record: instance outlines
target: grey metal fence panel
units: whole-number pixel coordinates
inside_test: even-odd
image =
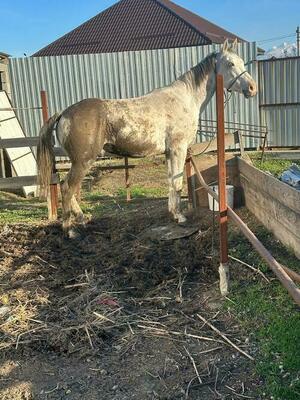
[[[199,62],[211,52],[220,50],[220,45],[181,48],[115,53],[60,56],[31,58],[12,58],[9,65],[12,87],[12,99],[15,107],[31,107],[40,105],[40,90],[47,90],[50,114],[63,109],[78,101],[89,97],[112,98],[126,98],[140,96],[156,88],[166,86]],[[259,125],[259,116],[258,97],[247,100],[239,94],[234,94],[226,108],[225,117],[227,121],[255,124]],[[41,111],[19,111],[18,115],[27,134],[32,136],[37,135],[42,123]],[[246,62],[256,59],[257,52],[255,43],[239,44],[238,52]],[[216,120],[215,104],[214,97],[200,118]],[[246,68],[257,81],[257,63],[255,61]],[[246,140],[246,146],[253,146],[257,144],[253,139]],[[207,136],[203,132],[198,139],[205,140]]]
[[[261,61],[259,62],[260,100],[260,118],[262,122],[267,124],[270,130],[269,139],[269,144],[273,146],[300,146],[300,57]]]

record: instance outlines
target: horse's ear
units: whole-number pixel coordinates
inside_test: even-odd
[[[228,39],[226,39],[223,44],[222,49],[223,52],[227,51],[229,47],[229,44]]]
[[[231,48],[234,52],[235,51],[237,50],[238,41],[236,37],[231,46]]]

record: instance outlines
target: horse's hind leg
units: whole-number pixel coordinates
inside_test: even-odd
[[[169,212],[173,215],[174,219],[178,221],[178,223],[183,223],[187,220],[181,211],[181,193],[183,182],[183,176],[184,166],[186,155],[186,146],[182,145],[177,150],[170,149],[166,156],[167,160],[168,169],[169,189]]]
[[[77,199],[76,198],[75,194],[74,194],[71,199],[71,210],[73,214],[75,217],[76,222],[81,223],[83,223],[85,219],[81,207],[80,207]]]
[[[63,215],[63,229],[65,232],[69,232],[71,225],[71,221],[72,211],[77,216],[84,216],[74,196],[75,192],[77,188],[81,183],[89,168],[89,162],[73,162],[71,168],[61,186],[62,201]]]

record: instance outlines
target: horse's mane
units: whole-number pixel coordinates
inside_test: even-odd
[[[216,62],[216,58],[217,54],[214,52],[205,57],[201,62],[179,77],[177,81],[181,81],[185,83],[187,85],[192,87],[193,88],[198,87],[203,78],[215,68]]]

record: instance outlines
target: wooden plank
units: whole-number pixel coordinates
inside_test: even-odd
[[[19,137],[21,138],[0,139],[0,149],[16,148],[29,147],[37,147],[37,146],[39,142],[39,137]],[[54,147],[54,153],[56,157],[61,157],[68,156],[66,152],[63,148],[59,147]]]
[[[24,176],[5,178],[1,178],[0,181],[0,189],[18,189],[23,187],[24,186],[30,186],[37,185],[37,177],[36,175],[34,176]],[[55,184],[59,183],[59,179],[57,174],[53,174],[52,176],[51,183]]]
[[[280,181],[276,178],[271,175],[266,173],[251,165],[244,160],[238,157],[238,162],[240,174],[250,181],[255,182],[257,187],[261,188],[273,198],[277,199],[286,206],[298,213],[300,213],[300,192],[288,185]]]
[[[279,226],[285,227],[288,231],[292,233],[300,239],[300,214],[292,210],[288,207],[283,204],[277,199],[274,198],[264,191],[263,188],[259,188],[252,182],[250,182],[241,176],[241,184],[244,190],[246,206],[250,209],[250,205],[254,213],[259,212],[262,208],[265,215],[263,220],[267,221],[272,220]]]
[[[286,246],[292,249],[297,257],[300,258],[300,215],[291,210],[287,207],[283,207],[278,201],[256,187],[252,186],[248,181],[241,177],[241,183],[244,190],[246,206],[266,228],[273,232],[274,236],[282,242]]]
[[[300,305],[300,290],[293,281],[288,274],[284,269],[282,265],[278,263],[274,257],[270,253],[258,239],[248,227],[234,211],[228,206],[228,214],[229,216],[261,256],[267,263],[272,270],[280,281],[290,294],[298,305]],[[192,162],[199,181],[204,188],[219,202],[218,194],[211,189],[206,183],[196,165],[195,160],[192,156],[191,158]]]
[[[284,269],[281,264],[277,262],[277,261],[258,239],[248,227],[234,211],[228,206],[228,212],[229,216],[242,232],[261,256],[264,259],[280,281],[290,294],[296,303],[300,306],[300,290]]]
[[[125,165],[109,165],[105,166],[97,166],[97,169],[101,171],[112,170],[119,170],[126,169]],[[71,167],[71,163],[56,163],[56,169],[62,171],[69,170]],[[128,164],[127,168],[129,169],[133,169],[137,166],[135,165]]]
[[[208,142],[196,143],[189,147],[189,152],[190,154],[195,156],[196,155],[203,154],[212,151],[216,151],[217,149],[217,138],[214,139]],[[233,146],[234,146],[239,143],[238,135],[235,133],[233,134],[226,134],[225,137],[225,148],[228,149]]]
[[[0,139],[0,149],[14,148],[25,147],[33,147],[37,146],[39,141],[39,137],[18,137],[20,138]]]
[[[13,111],[2,111],[0,118],[1,120],[6,119],[6,123],[0,124],[0,138],[3,140],[17,139],[25,140],[20,147],[10,146],[6,149],[5,153],[8,157],[9,163],[17,176],[27,176],[36,174],[36,160],[31,147],[26,145],[28,142],[28,138],[25,134],[16,115]],[[11,107],[10,99],[7,96],[6,92],[0,91],[0,107]],[[36,186],[27,186],[22,189],[22,192],[26,195],[36,191]],[[7,142],[6,144],[10,145],[11,143]]]
[[[275,150],[269,151],[266,150],[264,154],[264,157],[268,159],[276,159],[295,160],[300,160],[300,150],[279,151],[273,151]]]
[[[54,151],[53,149],[55,157],[68,157],[68,155],[64,149],[60,147],[54,147]]]

